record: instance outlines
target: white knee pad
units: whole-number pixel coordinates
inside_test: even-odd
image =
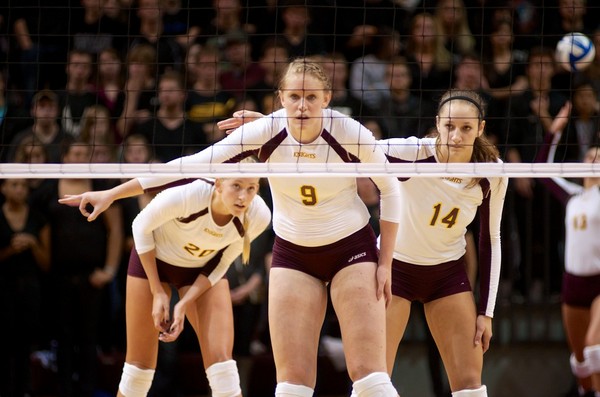
[[[212,393],[212,397],[235,397],[241,395],[240,379],[235,360],[229,360],[224,362],[216,363],[206,369],[206,373]]]
[[[600,373],[600,345],[594,345],[592,346],[588,346],[584,348],[583,353],[585,362],[588,367],[591,374]]]
[[[477,389],[464,389],[459,391],[453,392],[452,393],[452,397],[488,397],[486,385],[483,385]]]
[[[126,363],[124,363],[122,375],[119,385],[119,391],[126,397],[146,397],[151,387],[155,370],[151,369],[141,369],[133,365]]]
[[[275,397],[312,397],[314,392],[312,388],[302,385],[298,385],[292,384],[286,382],[282,382],[277,384],[275,392]]]
[[[384,372],[374,372],[354,382],[353,387],[352,395],[358,397],[397,397],[398,393],[392,384],[389,375]]]
[[[590,369],[586,360],[585,359],[582,363],[578,361],[574,354],[571,354],[570,359],[570,364],[572,372],[577,378],[585,378],[591,375],[591,373]]]

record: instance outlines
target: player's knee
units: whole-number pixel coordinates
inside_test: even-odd
[[[236,363],[234,360],[230,360],[222,362],[216,363],[210,366],[206,369],[206,373],[212,393],[213,397],[236,397],[241,395],[240,378]]]
[[[314,390],[308,386],[291,384],[286,382],[281,382],[276,385],[275,396],[278,397],[313,397]]]
[[[353,383],[353,396],[360,397],[397,397],[398,393],[392,384],[389,375],[384,372],[374,372],[358,380]]]
[[[593,346],[588,346],[584,348],[583,353],[584,357],[584,361],[588,367],[590,372],[590,376],[592,374],[600,373],[600,345],[591,345]]]
[[[570,359],[570,364],[572,372],[577,378],[585,378],[591,375],[591,373],[590,369],[586,360],[582,362],[578,361],[574,354],[571,354]]]
[[[151,369],[141,369],[131,364],[125,363],[123,369],[121,380],[119,384],[119,391],[126,397],[146,397],[151,387],[155,370]]]
[[[453,392],[452,393],[452,397],[488,397],[486,385],[482,385],[482,386],[476,389],[464,389],[459,391]]]

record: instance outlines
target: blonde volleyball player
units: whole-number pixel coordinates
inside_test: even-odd
[[[500,271],[500,226],[503,204],[508,182],[507,178],[399,178],[403,204],[399,209],[401,224],[397,237],[392,270],[392,287],[393,297],[387,311],[387,357],[388,369],[391,374],[399,344],[409,320],[411,301],[423,301],[428,324],[440,352],[454,397],[487,397],[487,391],[481,380],[483,353],[488,349],[492,333],[492,319]],[[438,137],[432,138],[399,138],[379,141],[391,162],[499,162],[498,152],[484,135],[485,122],[484,118],[485,104],[479,95],[471,91],[449,91],[442,98],[438,107],[437,124]],[[478,210],[480,219],[479,256],[480,292],[479,307],[477,308],[466,271],[465,260],[467,227],[473,220]],[[219,125],[224,129],[230,129],[243,122],[261,117],[261,113],[242,111]],[[353,389],[353,396],[359,395]]]
[[[136,217],[132,225],[135,247],[131,253],[128,270],[126,298],[127,349],[125,362],[117,396],[132,397],[145,397],[151,386],[157,362],[159,341],[172,342],[182,333],[185,316],[196,332],[202,353],[204,365],[213,396],[224,397],[241,397],[240,383],[236,363],[232,358],[233,340],[233,314],[228,283],[223,277],[233,260],[241,254],[248,260],[250,241],[263,232],[270,222],[271,216],[268,206],[257,194],[259,187],[259,178],[226,178],[213,181],[200,179],[188,184],[168,189],[158,194]],[[178,289],[180,299],[170,314],[170,284]]]
[[[385,356],[385,307],[391,296],[390,274],[393,249],[397,231],[401,204],[397,179],[390,177],[373,178],[381,193],[381,230],[379,255],[375,236],[369,224],[369,212],[357,193],[356,177],[290,178],[269,178],[273,199],[273,225],[276,236],[270,273],[269,306],[269,323],[277,375],[276,397],[312,397],[316,379],[316,368],[319,338],[327,304],[327,283],[330,285],[333,306],[339,319],[348,370],[358,397],[397,397],[387,371]],[[319,64],[304,59],[291,62],[280,83],[279,96],[283,109],[248,124],[201,152],[175,162],[234,162],[254,154],[263,162],[277,163],[386,162],[385,155],[370,131],[354,120],[327,107],[331,98],[331,82]],[[68,197],[63,202],[79,206],[82,214],[92,221],[116,199],[142,193],[142,188],[162,184],[170,180],[139,178],[110,190]],[[89,203],[95,208],[90,214],[84,207]]]
[[[487,391],[481,380],[483,355],[488,350],[492,333],[492,320],[500,272],[500,227],[503,205],[508,182],[506,177],[482,178],[448,177],[441,178],[399,178],[403,205],[400,209],[401,226],[397,237],[392,270],[392,285],[393,297],[387,312],[387,363],[391,372],[399,344],[407,325],[412,301],[423,301],[428,326],[437,345],[447,373],[453,397],[487,397]],[[468,162],[500,162],[497,150],[485,137],[484,102],[474,91],[447,91],[441,98],[436,119],[438,137],[418,139],[414,137],[381,141],[390,162],[424,162],[445,163]],[[465,268],[466,231],[478,210],[480,221],[479,252],[479,275],[480,283],[479,304],[477,308]]]

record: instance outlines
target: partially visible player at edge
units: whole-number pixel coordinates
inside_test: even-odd
[[[214,396],[241,397],[240,381],[236,363],[232,358],[233,342],[233,313],[228,283],[223,277],[232,262],[241,254],[248,260],[251,241],[266,229],[271,219],[270,210],[263,200],[256,196],[259,188],[259,178],[224,178],[213,181],[201,179],[189,184],[168,189],[158,194],[136,217],[132,227],[135,246],[131,253],[128,270],[126,300],[127,352],[117,397],[145,397],[151,387],[157,362],[159,340],[166,342],[174,341],[182,332],[186,316],[196,333],[200,344],[205,371]],[[170,302],[171,286],[177,287],[180,298],[170,315]]]
[[[488,397],[486,386],[482,384],[483,355],[489,348],[492,331],[492,322],[501,268],[501,250],[500,229],[503,207],[508,181],[507,177],[463,178],[449,176],[441,178],[398,178],[403,205],[400,209],[401,226],[397,238],[392,269],[392,301],[387,310],[387,368],[392,371],[398,347],[407,325],[412,301],[423,302],[428,326],[439,350],[448,378],[453,397]],[[441,97],[436,118],[437,136],[432,138],[397,138],[380,141],[391,163],[435,162],[440,163],[500,162],[498,151],[485,137],[485,103],[476,92],[465,90],[450,90]],[[477,308],[471,286],[467,276],[465,262],[467,226],[472,222],[478,211],[480,220],[479,251],[479,303]]]
[[[369,224],[369,212],[357,193],[356,178],[349,177],[317,178],[273,178],[269,179],[273,199],[273,225],[276,236],[270,273],[269,303],[269,323],[277,375],[276,397],[312,397],[316,379],[316,366],[320,332],[326,310],[327,296],[327,283],[330,283],[332,303],[339,319],[348,371],[358,396],[397,397],[397,393],[387,372],[385,346],[385,308],[391,297],[391,264],[401,205],[398,183],[394,177],[373,177],[381,193],[381,232],[379,253],[375,236]],[[291,62],[280,83],[279,95],[283,109],[247,124],[200,153],[173,161],[189,163],[234,162],[255,154],[263,162],[306,163],[359,162],[386,163],[385,155],[370,131],[353,119],[327,108],[331,97],[331,83],[319,64],[301,59]],[[83,215],[92,221],[116,199],[141,194],[143,189],[173,181],[165,178],[137,178],[110,190],[65,197],[61,202],[79,206]],[[84,208],[90,203],[95,209],[90,213]]]
[[[503,207],[508,181],[506,177],[484,178],[459,178],[450,176],[443,178],[399,178],[402,205],[399,209],[401,224],[397,237],[392,270],[392,300],[387,311],[387,363],[390,374],[393,369],[398,347],[407,325],[412,301],[423,301],[428,325],[440,352],[448,377],[453,397],[487,397],[487,391],[481,380],[484,352],[488,350],[492,332],[492,320],[499,280],[501,260],[500,227]],[[436,118],[437,137],[419,139],[415,137],[380,140],[381,145],[391,163],[434,162],[438,163],[461,162],[500,162],[498,151],[485,136],[485,103],[477,93],[467,90],[450,90],[441,97]],[[480,279],[479,308],[475,305],[473,292],[467,275],[465,260],[467,227],[473,220],[478,210],[480,219],[479,253]],[[231,129],[242,123],[261,117],[260,112],[240,111],[218,125],[223,129]],[[353,390],[353,397],[359,395]]]
[[[561,299],[562,319],[571,353],[570,364],[572,372],[577,379],[579,395],[583,397],[600,397],[600,240],[598,236],[600,232],[600,177],[583,177],[583,185],[576,184],[563,178],[541,179],[558,200],[566,206],[565,223],[566,238],[565,245],[564,272],[562,278]],[[571,110],[571,104],[567,103],[562,110],[567,113],[566,117],[556,118],[545,140],[556,144],[560,139],[569,119],[568,114]],[[596,140],[587,150],[582,162],[589,163],[600,163],[600,146]],[[553,162],[556,151],[546,144],[540,153],[541,161]]]

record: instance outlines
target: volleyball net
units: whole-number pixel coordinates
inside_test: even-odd
[[[110,1],[98,8],[65,0],[41,6],[35,2],[12,2],[0,10],[0,24],[5,34],[0,36],[3,82],[0,92],[0,178],[60,178],[67,177],[122,178],[141,176],[311,176],[443,176],[578,177],[599,175],[598,164],[581,164],[585,149],[600,142],[600,50],[591,64],[581,71],[567,72],[553,61],[554,50],[562,35],[574,30],[584,33],[600,48],[600,30],[595,19],[600,7],[593,2],[522,2],[517,8],[504,1],[480,2],[464,0],[346,1],[287,0],[273,1],[218,0],[213,2],[141,0],[137,1]],[[170,160],[200,150],[225,136],[215,124],[240,109],[258,110],[266,114],[278,108],[277,81],[289,59],[305,55],[321,63],[333,83],[331,107],[363,123],[379,138],[425,136],[435,129],[436,103],[442,93],[451,88],[479,90],[488,103],[486,132],[499,148],[503,164],[194,164],[164,164]],[[568,100],[574,105],[561,141],[556,144],[555,163],[534,163],[551,120]],[[89,160],[83,164],[61,164],[61,143],[46,133],[58,127],[66,138],[84,141],[93,149]],[[140,160],[127,160],[125,153],[130,135],[142,135],[149,147],[150,155]],[[55,158],[40,163],[31,156],[31,146],[50,146]],[[33,128],[36,140],[18,157],[20,134]],[[55,116],[37,112],[47,102],[55,102]],[[180,117],[174,128],[160,119],[175,106],[165,118]],[[98,125],[101,118],[109,119],[104,132]],[[160,85],[169,80],[178,82],[170,87]],[[57,125],[46,123],[54,116]],[[517,161],[507,153],[518,153]]]

